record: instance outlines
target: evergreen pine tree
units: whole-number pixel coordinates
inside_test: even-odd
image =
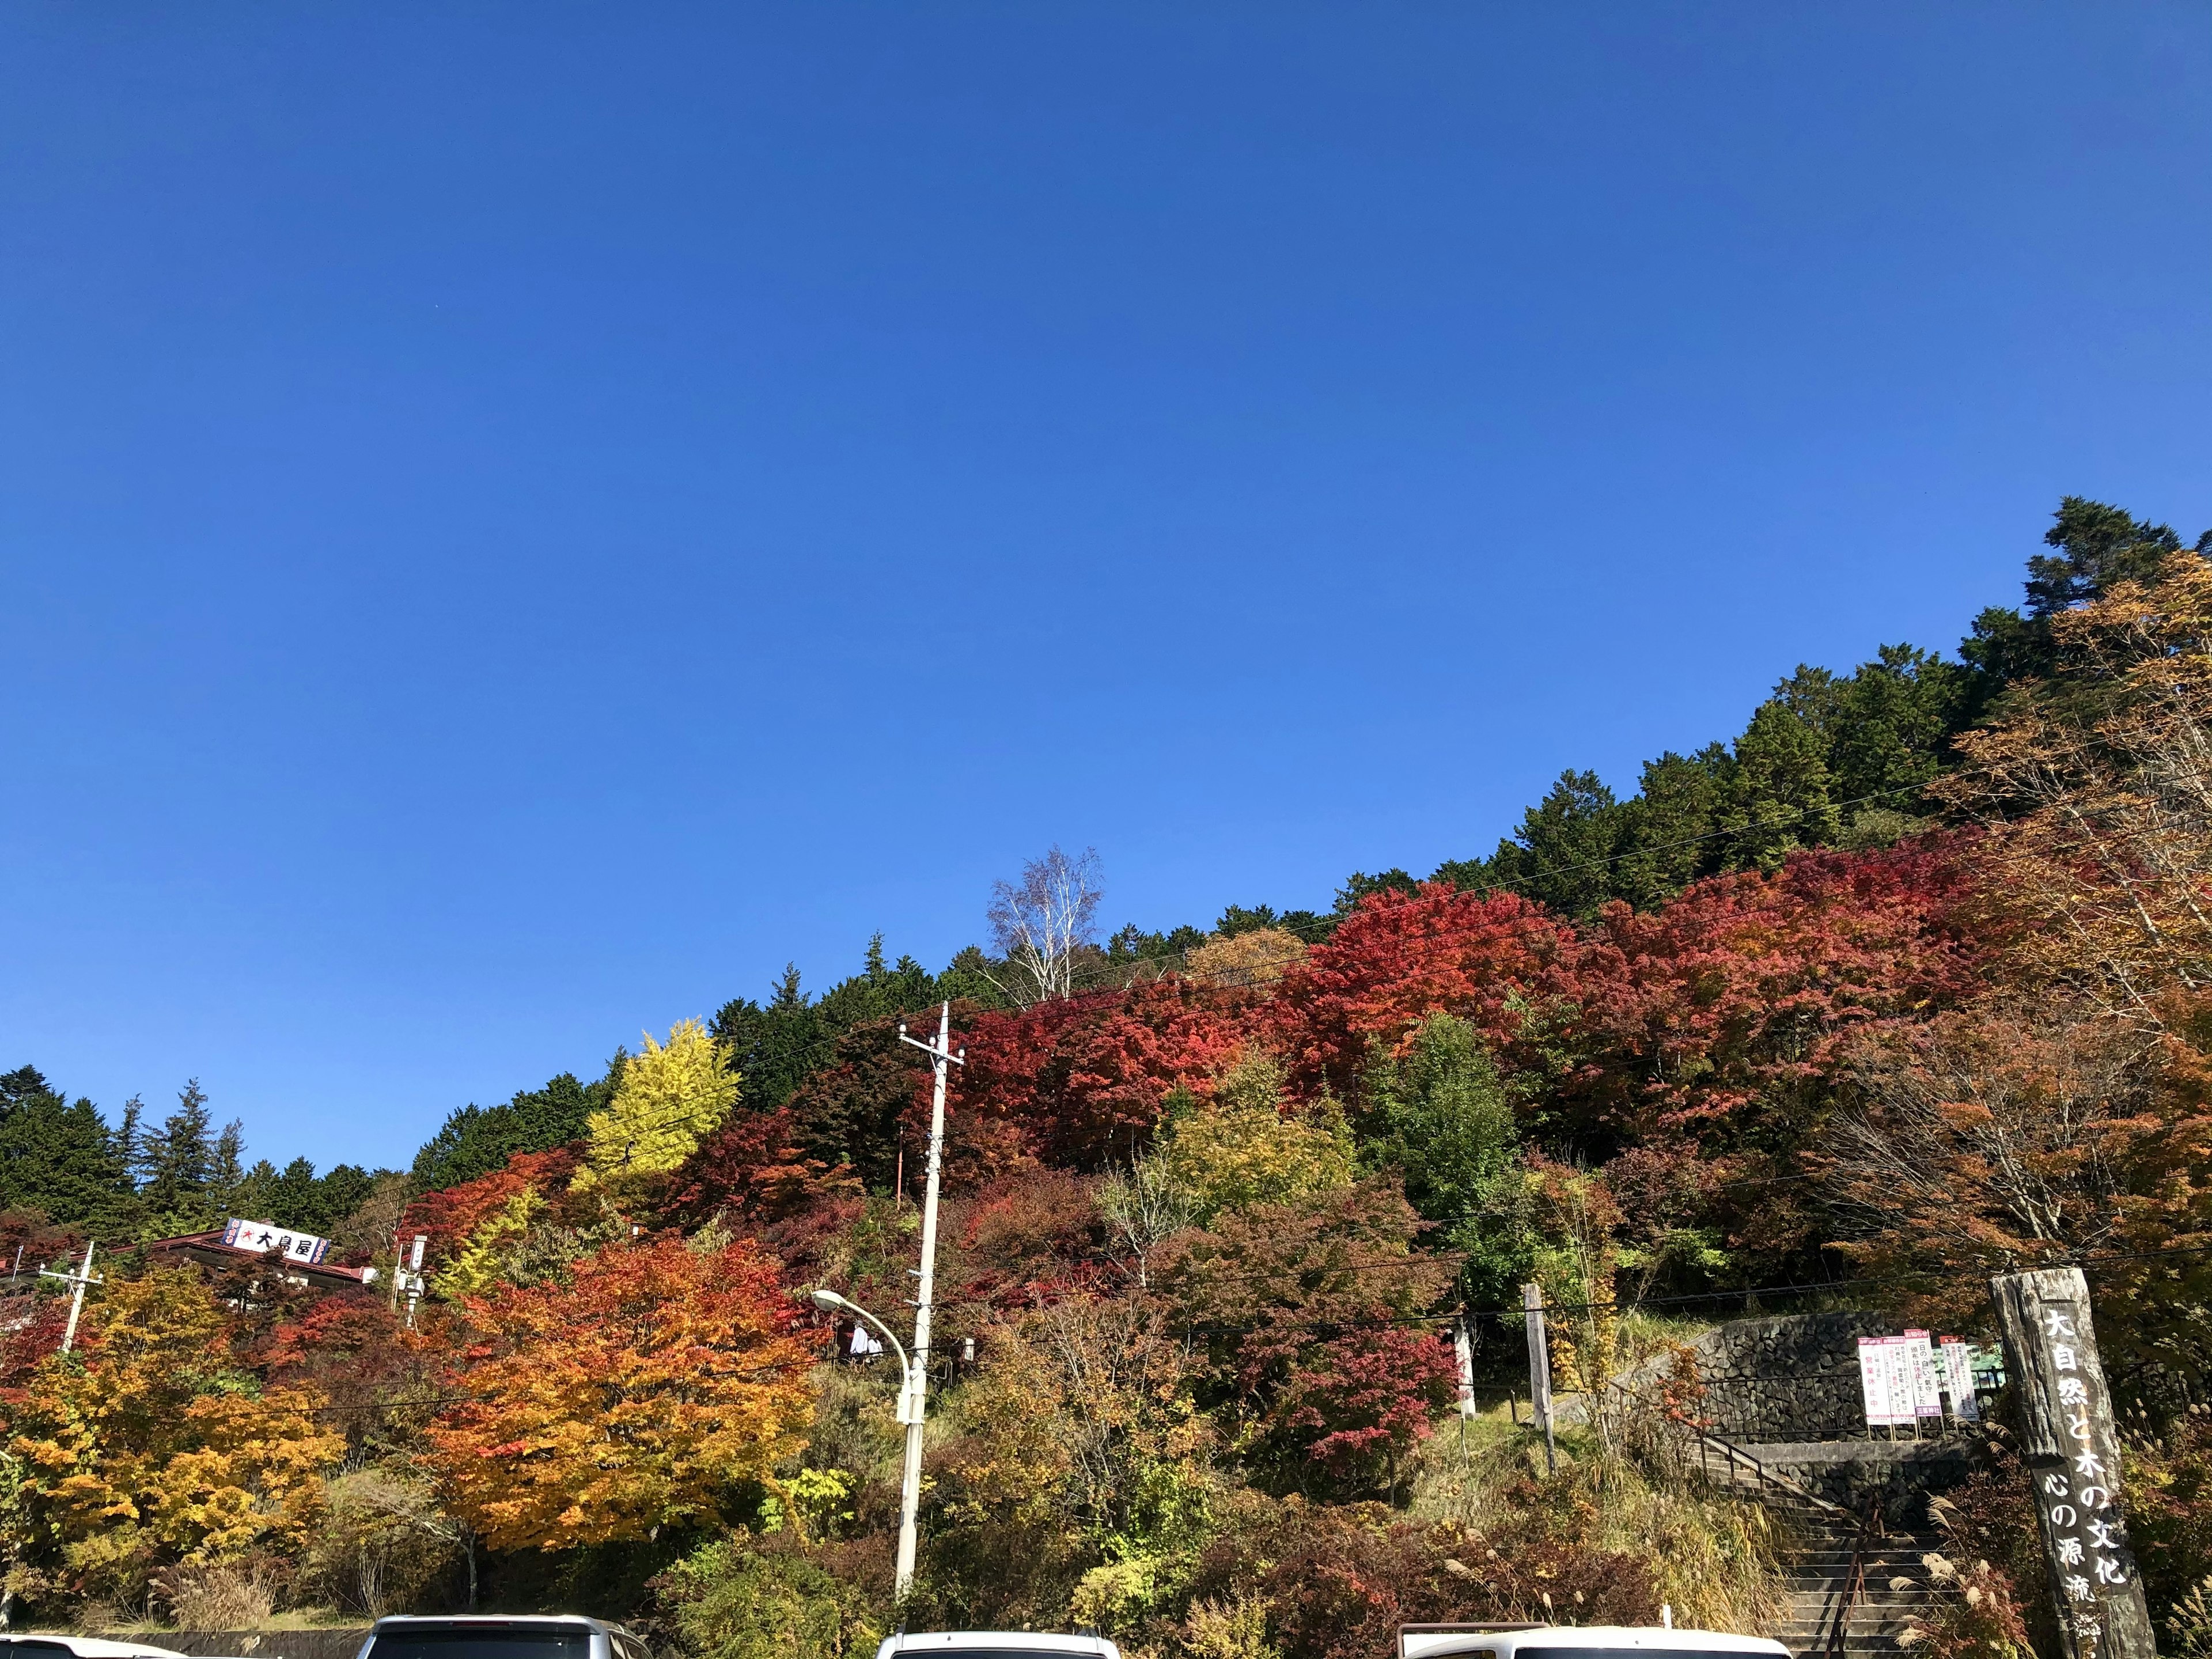
[[[1734,763],[1723,744],[1712,744],[1686,757],[1670,750],[1644,765],[1639,794],[1624,805],[1621,855],[1609,875],[1613,891],[1639,909],[1655,908],[1719,866],[1724,848],[1713,832],[1734,772]]]
[[[603,1081],[586,1086],[571,1073],[559,1074],[538,1091],[518,1091],[507,1103],[487,1109],[471,1103],[452,1113],[436,1134],[418,1151],[412,1167],[413,1181],[421,1190],[443,1189],[501,1168],[514,1153],[549,1151],[581,1139],[592,1112],[603,1109],[612,1095],[626,1054],[618,1053]],[[320,1195],[312,1201],[319,1212],[329,1210],[337,1200]],[[365,1191],[337,1218],[341,1219],[367,1195]],[[337,1179],[339,1170],[334,1169],[325,1181]]]
[[[1736,867],[1777,869],[1791,850],[1832,842],[1841,829],[1820,732],[1777,697],[1762,704],[1735,747],[1735,769],[1727,804],[1719,816],[1717,827],[1732,831],[1729,861]]]
[[[1510,888],[1564,915],[1588,919],[1613,896],[1613,861],[1630,824],[1611,790],[1592,772],[1564,771],[1540,805],[1527,811],[1512,840],[1502,842],[1491,860],[1492,884]]]
[[[1836,796],[1854,812],[1871,809],[1911,813],[1919,805],[1918,789],[1937,774],[1960,704],[1968,692],[1966,671],[1917,648],[1901,644],[1881,647],[1876,660],[1863,664],[1841,687],[1839,717],[1827,733]]]
[[[128,1223],[131,1187],[112,1133],[88,1098],[68,1103],[35,1067],[26,1066],[0,1077],[0,1207],[40,1211],[56,1224],[113,1237],[117,1228]]]
[[[171,1237],[209,1230],[221,1220],[215,1189],[219,1152],[204,1093],[194,1078],[180,1092],[179,1107],[146,1141],[147,1176],[138,1195],[145,1209],[143,1225],[150,1237]],[[237,1146],[234,1137],[228,1150],[231,1185],[236,1185]]]
[[[727,1049],[740,1078],[739,1110],[772,1110],[782,1106],[824,1056],[821,1020],[812,1001],[803,990],[799,969],[787,963],[766,1006],[746,998],[727,1001],[710,1022],[711,1035]]]

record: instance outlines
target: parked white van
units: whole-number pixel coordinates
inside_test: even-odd
[[[1777,1640],[1721,1632],[1657,1626],[1578,1626],[1433,1624],[1401,1626],[1399,1644],[1400,1659],[1741,1659],[1748,1655],[1763,1659],[1789,1659],[1789,1649]]]
[[[876,1659],[903,1659],[903,1656],[927,1656],[928,1659],[1121,1659],[1116,1644],[1098,1636],[1002,1632],[902,1632],[884,1639]]]
[[[176,1650],[147,1643],[60,1633],[0,1632],[0,1659],[185,1659]]]

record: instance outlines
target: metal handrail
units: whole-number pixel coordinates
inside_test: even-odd
[[[1710,1471],[1705,1454],[1717,1451],[1724,1460],[1747,1470],[1758,1483],[1786,1493],[1815,1509],[1852,1522],[1859,1518],[1848,1508],[1821,1497],[1796,1481],[1771,1469],[1752,1453],[1692,1421],[1676,1416],[1669,1419],[1698,1443],[1701,1470]],[[1607,1385],[1632,1402],[1641,1403],[1639,1395],[1617,1378],[1607,1378]]]
[[[1849,1617],[1864,1592],[1867,1553],[1873,1540],[1881,1532],[1880,1492],[1870,1498],[1854,1537],[1847,1578],[1838,1599],[1825,1646],[1831,1659],[1842,1659],[1847,1638]]]

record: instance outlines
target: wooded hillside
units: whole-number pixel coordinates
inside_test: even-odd
[[[1467,1317],[1489,1398],[1516,1374],[1518,1286],[1533,1280],[1557,1308],[1556,1386],[1590,1389],[1706,1313],[1861,1304],[1979,1330],[1990,1270],[2075,1261],[2090,1269],[2113,1382],[2138,1414],[2134,1524],[2159,1615],[2212,1643],[2212,1448],[2204,1279],[2212,1238],[2212,544],[2070,497],[2029,565],[2025,606],[1984,611],[1953,659],[1899,644],[1846,674],[1798,666],[1730,742],[1652,759],[1628,799],[1571,769],[1489,855],[1349,878],[1328,909],[1231,904],[1212,927],[1104,933],[1083,860],[1042,864],[1002,894],[996,936],[933,973],[873,944],[860,972],[816,997],[788,970],[765,1000],[733,999],[577,1077],[456,1112],[403,1172],[254,1164],[193,1085],[158,1126],[132,1101],[112,1124],[26,1066],[0,1079],[0,1237],[44,1261],[96,1234],[112,1261],[75,1354],[59,1355],[57,1297],[22,1292],[0,1349],[8,1594],[41,1620],[191,1617],[195,1607],[588,1605],[701,1656],[860,1652],[888,1627],[898,1443],[887,1365],[836,1363],[850,1340],[803,1300],[824,1285],[904,1327],[929,1101],[927,1061],[896,1033],[947,1000],[967,1063],[952,1079],[937,1348],[946,1361],[931,1436],[915,1625],[1099,1626],[1136,1653],[1376,1656],[1400,1619],[1757,1617],[1762,1523],[1724,1501],[1674,1492],[1626,1444],[1570,1444],[1570,1470],[1548,1482],[1509,1425],[1438,1455],[1456,1395],[1450,1328]],[[394,1239],[428,1237],[430,1292],[410,1328],[389,1296],[286,1287],[258,1263],[213,1278],[143,1248],[235,1213],[323,1233],[391,1285]],[[1991,1595],[2034,1601],[2033,1543],[1998,1494],[1988,1504]],[[1935,1650],[2008,1651],[2027,1632],[1976,1592]],[[1024,907],[1073,880],[1067,948],[1039,951]]]

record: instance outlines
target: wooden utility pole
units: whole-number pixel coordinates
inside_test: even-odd
[[[1550,1369],[1542,1290],[1539,1284],[1527,1283],[1522,1287],[1531,1380],[1532,1411],[1544,1431],[1547,1474],[1557,1472],[1553,1419]]]
[[[1990,1282],[2005,1343],[2008,1374],[2020,1402],[2021,1442],[2067,1659],[2156,1659],[2155,1639],[2120,1506],[2120,1450],[2111,1401],[2095,1341],[2086,1280],[2078,1267],[2003,1274]]]

